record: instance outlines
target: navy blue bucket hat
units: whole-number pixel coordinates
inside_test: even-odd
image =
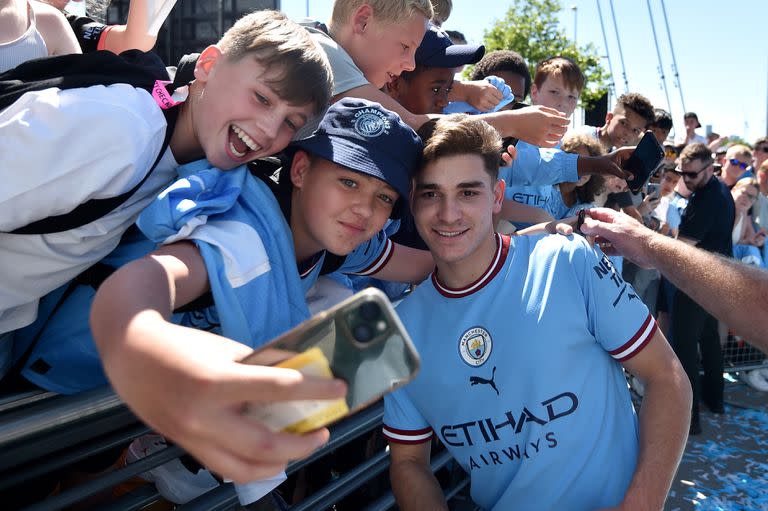
[[[393,187],[400,195],[399,201],[407,202],[411,177],[420,161],[423,146],[420,138],[411,127],[404,123],[397,114],[384,108],[378,103],[356,98],[345,98],[330,106],[315,132],[308,138],[293,142],[292,146],[357,172],[378,178]],[[403,207],[395,207],[398,213],[402,212]]]

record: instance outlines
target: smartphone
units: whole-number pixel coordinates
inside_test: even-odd
[[[660,195],[660,191],[661,185],[658,183],[648,183],[647,186],[647,195],[654,197],[659,197]]]
[[[633,192],[639,192],[662,163],[664,156],[664,150],[657,140],[652,131],[648,130],[643,136],[630,157],[623,163],[623,168],[633,174],[634,178],[628,181],[628,188]]]
[[[386,295],[376,288],[369,288],[318,314],[258,349],[241,361],[242,363],[291,368],[312,376],[343,379],[349,384],[346,398],[335,400],[295,401],[249,404],[244,412],[275,431],[304,433],[330,424],[371,404],[388,392],[411,381],[416,375],[421,364],[418,353]]]

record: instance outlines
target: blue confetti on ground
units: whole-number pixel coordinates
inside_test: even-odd
[[[671,491],[669,496],[678,503],[674,509],[692,509],[704,511],[751,511],[768,510],[768,413],[762,410],[727,406],[725,415],[702,414],[702,423],[709,438],[690,437],[675,487],[680,489],[680,498],[692,507],[679,508],[679,501]],[[688,481],[680,485],[680,479]]]

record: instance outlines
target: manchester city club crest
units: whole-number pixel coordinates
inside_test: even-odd
[[[385,114],[377,108],[366,108],[356,112],[355,116],[354,129],[360,135],[369,138],[374,138],[389,132],[390,123]]]
[[[468,329],[461,337],[459,343],[459,353],[463,361],[472,367],[476,367],[480,366],[486,362],[490,356],[493,344],[492,339],[488,331],[479,326]]]

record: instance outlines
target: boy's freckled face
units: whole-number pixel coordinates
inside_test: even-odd
[[[566,114],[566,116],[571,116],[577,105],[578,99],[580,95],[580,91],[568,87],[559,76],[550,76],[545,79],[540,88],[533,84],[531,91],[532,102],[535,104],[553,108]]]
[[[292,229],[295,239],[301,239],[313,246],[301,247],[304,251],[315,252],[326,250],[338,255],[346,255],[359,245],[369,240],[381,230],[389,218],[399,195],[394,189],[382,180],[349,169],[316,156],[302,176],[294,176],[294,197],[292,203]],[[297,219],[294,225],[293,217]]]
[[[362,34],[355,49],[351,49],[353,53],[353,59],[370,83],[377,88],[381,88],[404,71],[409,71],[415,69],[415,53],[423,38],[426,30],[427,20],[424,16],[415,14],[411,18],[399,23],[383,23],[375,19],[371,20]]]
[[[281,71],[265,72],[265,68],[253,57],[245,56],[232,62],[219,53],[207,71],[196,72],[196,79],[203,82],[204,86],[192,114],[193,128],[197,141],[202,148],[207,159],[215,166],[222,169],[229,169],[260,157],[271,155],[285,148],[299,128],[304,125],[312,114],[312,105],[292,105],[279,97],[270,83],[270,79],[280,78]]]

